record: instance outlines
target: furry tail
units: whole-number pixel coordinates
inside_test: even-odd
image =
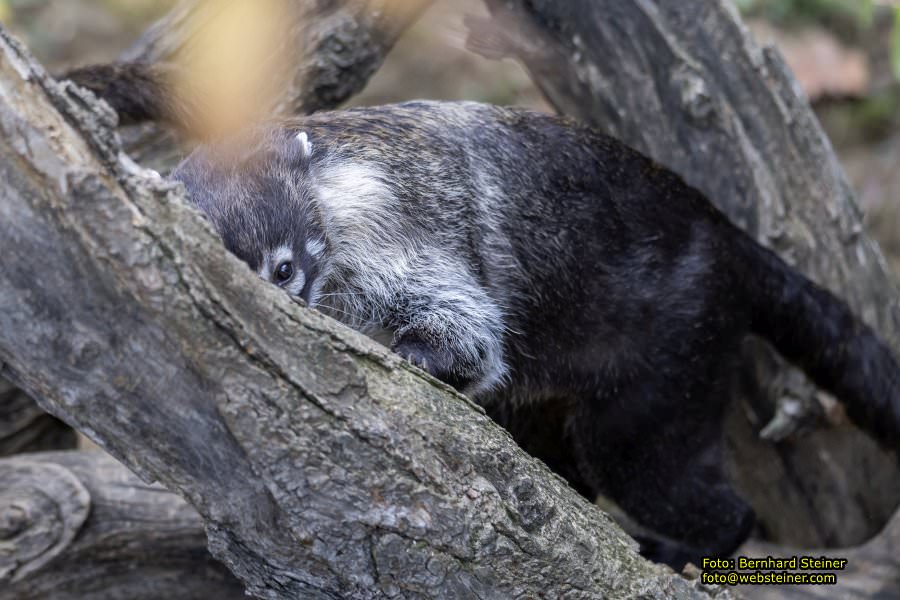
[[[880,340],[872,330],[855,317],[845,303],[788,266],[775,254],[743,235],[738,235],[746,269],[740,275],[751,303],[753,332],[771,342],[783,356],[799,366],[822,388],[832,393],[843,402],[850,418],[858,425],[871,433],[887,448],[900,449],[900,366],[888,346]]]
[[[59,79],[68,79],[90,90],[109,103],[119,116],[120,124],[126,125],[152,121],[162,121],[181,126],[186,122],[185,112],[173,99],[170,83],[173,69],[164,65],[124,62],[120,63],[94,65],[75,69],[60,76]]]

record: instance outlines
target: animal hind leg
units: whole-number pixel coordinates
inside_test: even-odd
[[[698,385],[679,394],[679,386],[649,377],[633,379],[628,386],[606,386],[597,397],[581,403],[573,413],[569,426],[580,471],[584,479],[615,501],[634,521],[660,535],[638,540],[646,557],[680,570],[688,562],[698,563],[703,556],[722,557],[730,555],[749,534],[755,521],[752,510],[734,491],[726,475],[722,459],[722,396],[711,386]]]

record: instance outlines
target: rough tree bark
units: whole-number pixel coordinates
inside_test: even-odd
[[[86,434],[146,480],[156,480],[185,497],[204,517],[211,551],[258,596],[268,598],[470,597],[702,598],[709,592],[636,555],[634,543],[606,516],[515,446],[508,435],[463,397],[427,377],[373,341],[291,301],[281,291],[263,283],[225,251],[206,222],[182,201],[182,190],[141,169],[123,154],[112,132],[113,117],[88,94],[51,80],[17,43],[0,30],[0,281],[0,372],[40,400],[42,406]]]
[[[864,233],[850,186],[811,108],[776,49],[759,47],[751,38],[730,0],[595,0],[486,0],[494,21],[471,20],[470,48],[490,58],[517,57],[558,110],[596,125],[674,169],[718,204],[731,218],[815,280],[838,293],[896,349],[900,349],[900,295],[878,247]],[[846,423],[776,444],[758,439],[758,431],[772,418],[775,398],[808,399],[797,376],[782,376],[783,368],[767,353],[754,349],[750,377],[745,378],[744,401],[737,406],[728,429],[737,481],[756,510],[770,539],[807,547],[857,544],[877,532],[890,517],[900,498],[898,460]]]
[[[148,486],[115,460],[99,451],[28,454],[0,460],[0,600],[79,600],[90,597],[112,600],[194,600],[198,598],[244,599],[244,586],[206,552],[206,537],[201,518],[182,498],[157,486]]]

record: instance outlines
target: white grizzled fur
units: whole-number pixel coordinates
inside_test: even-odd
[[[306,241],[306,248],[308,252],[312,255],[317,258],[321,258],[326,250],[326,245],[324,241],[320,239],[316,238],[312,238]]]
[[[300,144],[301,148],[301,152],[306,156],[312,156],[312,147],[307,132],[302,131],[297,135],[297,139]]]
[[[425,323],[427,331],[439,333],[441,348],[483,370],[465,391],[473,395],[489,390],[502,382],[508,371],[503,354],[503,313],[487,292],[474,281],[466,265],[430,240],[405,238],[397,225],[397,199],[385,181],[385,176],[375,164],[331,158],[314,165],[316,186],[313,196],[322,216],[330,253],[323,258],[323,269],[309,303],[362,332],[376,334],[386,326],[393,328],[392,318],[402,321],[404,327],[394,330],[395,339]],[[408,298],[403,315],[396,315],[397,298]],[[447,277],[448,272],[456,275],[451,282]]]

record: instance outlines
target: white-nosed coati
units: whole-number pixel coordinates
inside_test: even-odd
[[[728,556],[748,534],[754,521],[751,509],[735,494],[723,471],[721,441],[728,375],[734,367],[742,337],[759,334],[846,404],[849,415],[891,449],[900,447],[900,369],[890,350],[834,296],[807,279],[730,223],[710,202],[676,175],[614,139],[563,118],[473,103],[412,102],[407,104],[324,113],[261,127],[248,136],[199,148],[173,173],[231,250],[262,277],[358,330],[390,332],[391,349],[470,395],[505,422],[539,405],[565,398],[569,408],[558,444],[572,460],[556,466],[585,494],[606,493],[639,522],[671,540],[643,548],[650,557],[678,567],[703,556]]]

